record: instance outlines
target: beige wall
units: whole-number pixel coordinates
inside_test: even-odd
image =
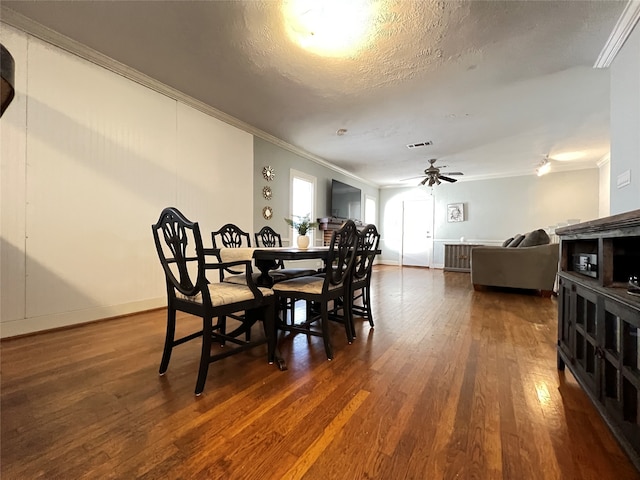
[[[16,60],[16,97],[0,121],[2,175],[1,206],[1,277],[0,336],[5,337],[132,312],[166,303],[163,277],[153,243],[150,227],[165,206],[178,206],[189,218],[200,222],[205,244],[210,244],[209,232],[228,221],[251,223],[253,219],[253,136],[163,95],[3,24],[0,38]]]

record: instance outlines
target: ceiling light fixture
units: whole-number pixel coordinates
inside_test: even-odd
[[[377,11],[377,3],[369,0],[351,0],[347,3],[343,0],[288,0],[283,5],[283,13],[286,31],[290,38],[305,49],[322,56],[333,57],[346,57],[360,50],[372,40],[374,30],[373,26]]]
[[[337,130],[336,133],[337,136],[343,136],[347,133],[347,129],[341,128]]]
[[[549,158],[544,158],[536,170],[537,176],[542,176],[550,172],[551,169],[551,165],[548,159]]]

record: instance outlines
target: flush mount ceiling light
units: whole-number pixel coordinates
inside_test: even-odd
[[[283,3],[283,14],[286,30],[289,37],[303,48],[319,55],[330,57],[345,57],[357,52],[372,40],[378,2],[367,0],[352,0],[348,1],[340,0],[288,0]]]

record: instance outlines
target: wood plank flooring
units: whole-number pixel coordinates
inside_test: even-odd
[[[334,361],[326,361],[321,338],[283,337],[279,345],[290,369],[282,372],[266,362],[266,346],[212,364],[203,396],[193,396],[200,347],[197,341],[175,348],[167,375],[157,376],[165,329],[165,311],[157,311],[1,342],[1,479],[201,479],[540,479],[620,480],[640,477],[570,373],[556,371],[556,301],[526,294],[491,291],[473,292],[468,273],[380,266],[373,272],[374,329],[360,319],[356,320],[357,341],[348,346],[342,326],[333,325]],[[186,330],[197,328],[198,321],[184,316],[178,324]]]

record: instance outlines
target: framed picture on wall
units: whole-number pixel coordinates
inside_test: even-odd
[[[464,203],[456,203],[454,204],[447,204],[447,222],[460,222],[464,221]]]

